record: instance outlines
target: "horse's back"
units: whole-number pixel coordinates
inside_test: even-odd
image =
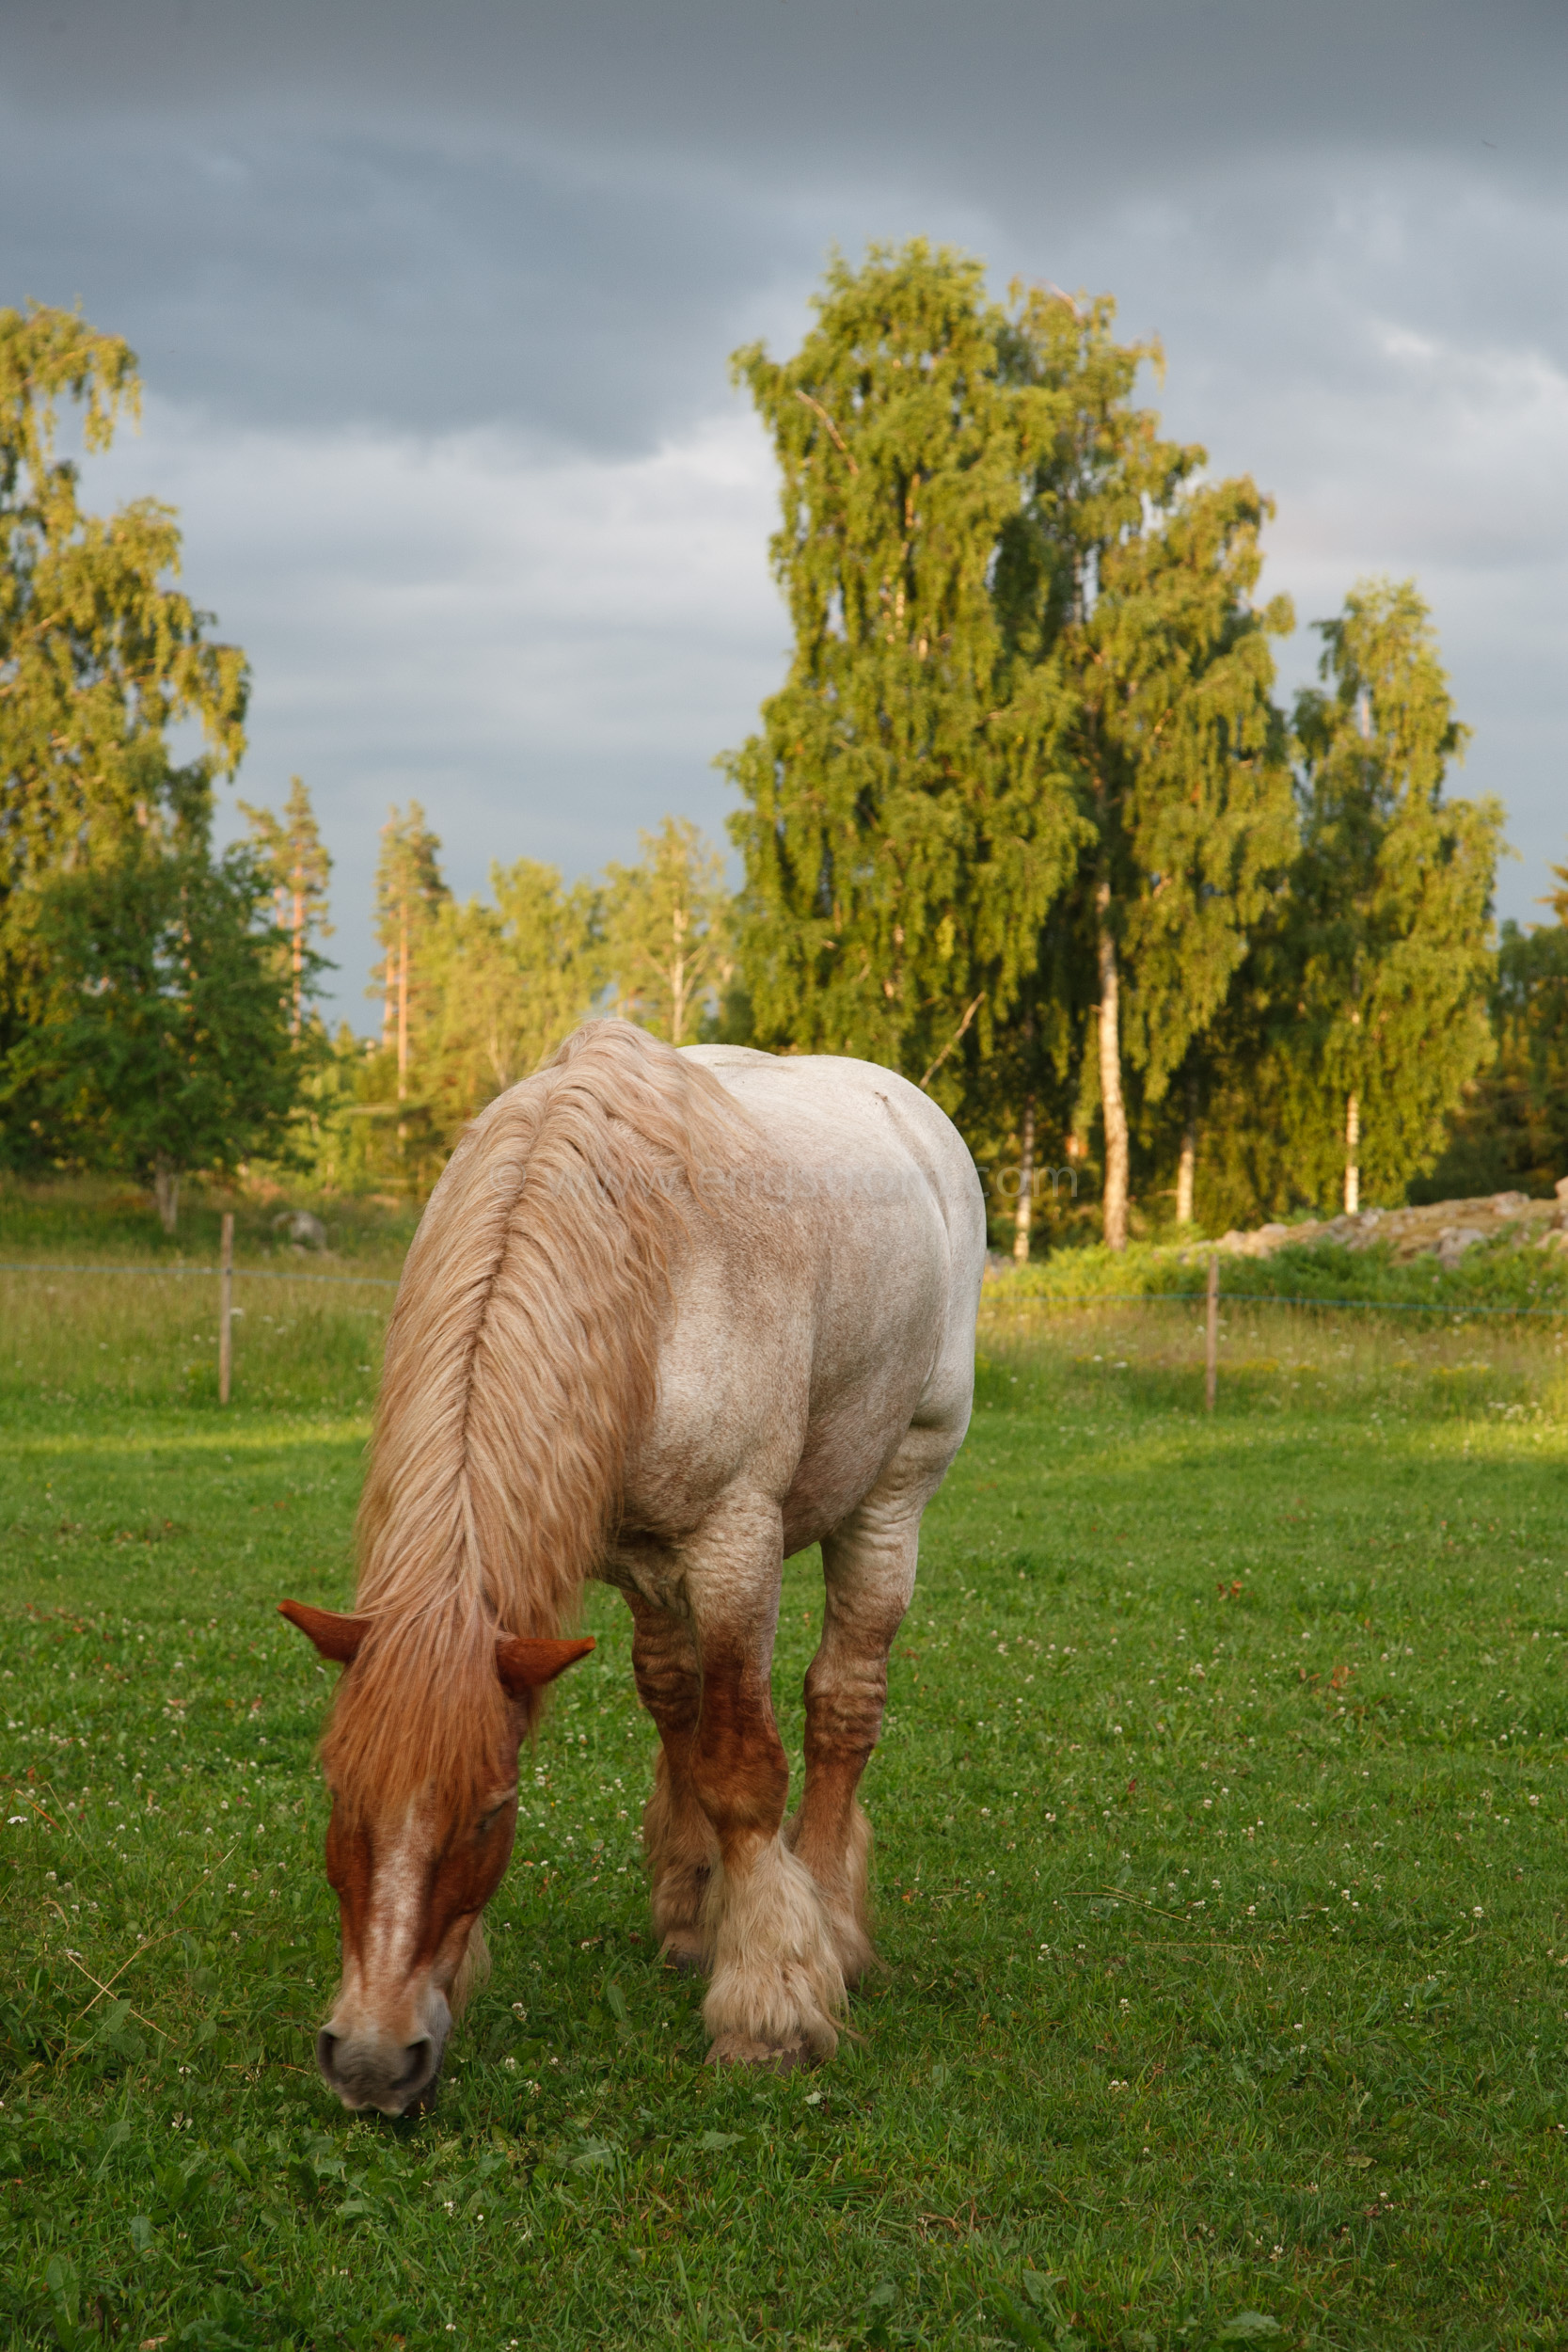
[[[755,1120],[777,1157],[792,1166],[800,1181],[796,1197],[804,1197],[814,1182],[824,1199],[897,1195],[899,1177],[916,1172],[953,1239],[956,1264],[977,1281],[986,1246],[983,1198],[971,1156],[952,1122],[931,1099],[895,1071],[847,1057],[772,1056],[748,1048],[712,1045],[685,1048],[682,1057],[707,1069]],[[922,1198],[922,1186],[905,1185],[910,1198]]]
[[[816,1539],[845,1500],[859,1500],[913,1426],[927,1428],[942,1463],[962,1438],[972,1397],[974,1318],[985,1251],[984,1200],[971,1156],[939,1105],[892,1071],[845,1057],[766,1056],[726,1046],[689,1049],[748,1113],[759,1137],[754,1167],[741,1170],[707,1280],[696,1277],[666,1361],[666,1400],[685,1399],[680,1444],[694,1440],[699,1421],[711,1440],[751,1425],[762,1456],[790,1468],[789,1547]]]
[[[701,1046],[682,1055],[708,1070],[748,1113],[759,1134],[759,1155],[751,1191],[769,1211],[794,1211],[792,1243],[818,1255],[819,1264],[855,1279],[873,1274],[885,1282],[890,1255],[901,1254],[908,1274],[924,1274],[941,1285],[944,1302],[971,1333],[984,1261],[986,1233],[983,1196],[972,1158],[953,1124],[931,1099],[894,1071],[847,1057],[776,1057],[735,1046]]]

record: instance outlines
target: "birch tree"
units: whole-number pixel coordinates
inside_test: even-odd
[[[1038,931],[1085,832],[1059,752],[1065,714],[1056,670],[1029,632],[1013,630],[997,585],[1031,477],[1059,431],[1061,394],[1015,368],[1010,322],[986,295],[980,264],[918,242],[898,250],[875,246],[861,270],[835,260],[801,350],[782,363],[752,345],[733,362],[771,437],[782,474],[783,520],[770,549],[795,638],[787,679],[763,707],[761,730],[723,762],[745,804],[731,825],[745,866],[738,944],[760,1045],[861,1055],[904,1071],[954,1111],[976,1098],[977,1073],[1036,961]]]
[[[1462,755],[1468,730],[1458,721],[1428,612],[1413,583],[1367,580],[1352,592],[1339,617],[1317,625],[1324,641],[1320,687],[1302,693],[1295,711],[1304,843],[1291,891],[1295,1001],[1287,1041],[1307,1088],[1299,1157],[1323,1188],[1333,1183],[1348,1214],[1356,1212],[1367,1188],[1383,1200],[1400,1200],[1410,1178],[1437,1156],[1449,1114],[1492,1050],[1485,996],[1493,973],[1489,917],[1503,812],[1496,802],[1445,799],[1446,771]]]
[[[203,841],[216,777],[232,773],[242,753],[248,672],[241,650],[208,637],[209,620],[171,581],[180,570],[181,538],[173,510],[150,499],[134,501],[104,519],[82,509],[79,465],[55,453],[59,410],[71,406],[87,456],[109,448],[119,419],[138,412],[140,390],[134,354],[120,339],[98,332],[75,313],[32,306],[0,311],[0,1054],[24,1031],[48,978],[36,925],[44,886],[97,852],[117,855],[133,834],[164,845]],[[184,721],[198,726],[205,747],[197,758],[178,764],[169,751],[169,729]],[[25,1151],[26,1118],[9,1127],[8,1145]]]
[[[1111,302],[1075,303],[1052,290],[1029,295],[1019,321],[1023,370],[1062,396],[1061,425],[1036,478],[1031,516],[1039,543],[1041,640],[1056,660],[1070,703],[1065,740],[1085,824],[1074,883],[1054,913],[1059,937],[1041,961],[1042,983],[1070,1015],[1090,993],[1092,1087],[1103,1131],[1103,1240],[1115,1249],[1127,1242],[1131,1152],[1130,1081],[1145,1111],[1161,1104],[1190,1049],[1223,1005],[1270,882],[1293,850],[1291,790],[1283,724],[1274,707],[1271,640],[1294,626],[1287,599],[1255,605],[1268,503],[1245,478],[1208,484],[1202,449],[1162,439],[1156,416],[1132,403],[1139,366],[1159,358],[1155,347],[1117,343]]]
[[[710,1017],[734,971],[731,904],[721,856],[691,821],[666,816],[657,833],[641,833],[642,858],[636,866],[608,866],[604,897],[605,955],[619,1010],[676,1046],[694,1041],[705,1015]]]

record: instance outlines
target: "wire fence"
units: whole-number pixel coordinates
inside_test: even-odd
[[[222,1278],[226,1272],[234,1279],[260,1279],[397,1288],[400,1278],[375,1278],[313,1273],[287,1268],[259,1268],[174,1265],[168,1266],[113,1263],[99,1265],[67,1265],[35,1262],[0,1262],[0,1273],[98,1275],[145,1275],[175,1279],[193,1277]]]
[[[234,1280],[256,1279],[397,1290],[398,1279],[321,1273],[295,1267],[246,1268],[233,1264],[234,1218],[231,1212],[223,1216],[220,1263],[214,1265],[165,1265],[120,1263],[76,1264],[54,1262],[0,1262],[0,1274],[30,1276],[79,1276],[101,1278],[126,1275],[150,1277],[166,1280],[216,1279],[218,1285],[217,1350],[218,1402],[227,1407],[231,1399],[235,1318],[244,1312],[233,1306]]]
[[[1297,1295],[1223,1288],[1219,1294],[1226,1306],[1272,1306],[1437,1315],[1457,1318],[1479,1316],[1568,1318],[1568,1300],[1548,1306],[1492,1305],[1447,1300],[1417,1301]],[[221,1278],[226,1270],[219,1265],[71,1264],[31,1262],[0,1262],[0,1273],[97,1276],[134,1275],[169,1279]],[[1194,1291],[1030,1295],[1022,1298],[1000,1300],[990,1292],[991,1303],[1044,1308],[1126,1305],[1203,1304],[1208,1292]],[[236,1265],[227,1270],[233,1279],[271,1279],[397,1289],[401,1278],[340,1275],[283,1267],[249,1268]]]
[[[1245,1289],[1221,1291],[1218,1253],[1210,1258],[1206,1289],[1187,1291],[1065,1294],[1003,1301],[991,1294],[991,1304],[1048,1311],[1203,1304],[1206,1310],[1206,1406],[1214,1411],[1218,1365],[1218,1312],[1222,1303],[1229,1309],[1272,1307],[1365,1313],[1421,1314],[1461,1324],[1472,1318],[1568,1320],[1568,1301],[1549,1306],[1458,1302],[1450,1298],[1427,1301],[1287,1295]],[[219,1403],[230,1402],[235,1309],[232,1304],[233,1281],[252,1279],[396,1290],[399,1278],[357,1276],[289,1267],[243,1267],[232,1264],[233,1218],[225,1216],[222,1262],[215,1265],[108,1263],[84,1264],[32,1261],[0,1262],[0,1274],[24,1276],[152,1277],[169,1280],[217,1279],[218,1285]]]
[[[1226,1306],[1276,1306],[1434,1314],[1460,1320],[1475,1316],[1568,1318],[1568,1300],[1552,1306],[1498,1305],[1315,1296],[1222,1289],[1219,1295]],[[1170,1303],[1204,1303],[1208,1294],[1203,1291],[1035,1295],[1022,1299],[998,1303],[1034,1307],[1128,1305],[1145,1306]]]

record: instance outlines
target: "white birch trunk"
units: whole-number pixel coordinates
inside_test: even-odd
[[[1104,880],[1097,889],[1099,969],[1101,988],[1099,1013],[1099,1057],[1105,1153],[1103,1201],[1103,1239],[1106,1247],[1118,1251],[1126,1247],[1130,1163],[1129,1134],[1121,1083],[1119,1050],[1119,987],[1115,941],[1109,926],[1110,883]]]
[[[1032,1223],[1035,1143],[1035,1101],[1031,1095],[1025,1104],[1021,1131],[1020,1183],[1016,1211],[1013,1253],[1016,1263],[1025,1263],[1029,1259]]]
[[[1191,1225],[1194,1220],[1194,1201],[1196,1134],[1196,1123],[1190,1119],[1182,1130],[1177,1177],[1176,1199],[1176,1221],[1179,1227]]]
[[[400,1102],[407,1098],[408,1041],[409,948],[407,916],[405,908],[401,918],[397,986],[397,1041],[398,1073],[397,1096]]]
[[[166,1157],[159,1155],[154,1164],[153,1188],[155,1200],[163,1230],[167,1234],[173,1234],[177,1227],[180,1184],[179,1170]]]

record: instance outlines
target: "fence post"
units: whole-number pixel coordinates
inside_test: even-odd
[[[1205,1400],[1207,1413],[1213,1414],[1216,1405],[1219,1273],[1217,1254],[1212,1254],[1208,1262],[1206,1301],[1206,1369]]]
[[[230,1397],[232,1338],[232,1301],[234,1217],[232,1212],[225,1212],[222,1218],[220,1256],[220,1292],[218,1344],[218,1382],[220,1406],[228,1406]]]

